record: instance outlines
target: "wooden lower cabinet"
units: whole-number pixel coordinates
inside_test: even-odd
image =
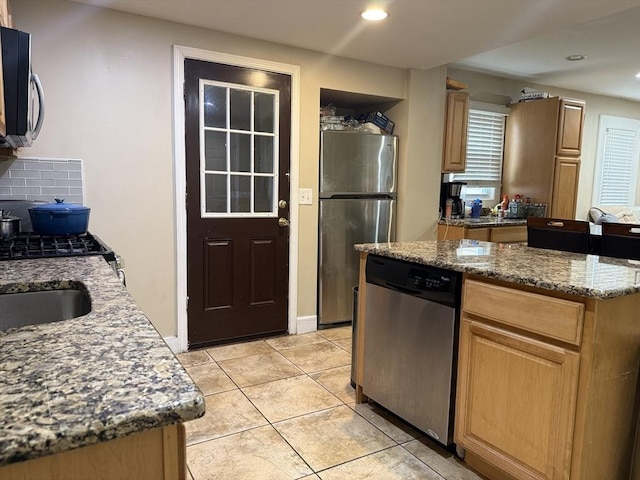
[[[458,392],[458,443],[486,459],[505,472],[522,479],[569,479],[572,433],[575,414],[579,358],[577,353],[463,317],[460,341],[461,345],[460,370],[464,374],[463,387]]]
[[[455,442],[467,451],[466,462],[491,480],[629,480],[638,418],[638,387],[640,356],[640,331],[637,312],[640,308],[640,294],[604,299],[588,298],[472,276],[464,275],[456,403]]]
[[[449,240],[466,239],[506,243],[527,242],[527,229],[525,225],[490,227],[471,228],[463,226],[458,226],[438,224],[438,228],[437,232],[438,240]]]
[[[186,480],[186,447],[184,425],[176,424],[85,447],[67,451],[23,462],[0,467],[0,479],[5,480],[87,480]]]

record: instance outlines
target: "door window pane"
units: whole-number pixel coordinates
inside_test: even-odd
[[[205,198],[206,212],[219,213],[223,213],[227,212],[227,175],[205,174]]]
[[[226,127],[226,88],[209,85],[204,85],[204,116],[205,126],[210,127],[217,127],[222,128]]]
[[[227,171],[227,167],[226,156],[227,156],[226,147],[226,132],[214,131],[205,131],[205,170]]]
[[[255,191],[254,208],[255,212],[271,212],[273,208],[273,177],[255,177]]]
[[[230,170],[233,172],[250,172],[251,166],[251,136],[247,134],[231,133],[230,136]]]
[[[274,137],[256,136],[254,138],[255,145],[254,146],[255,173],[274,173],[274,151],[273,149]]]
[[[254,126],[255,131],[273,133],[274,131],[274,113],[275,95],[261,92],[256,92],[254,95],[255,100],[254,101],[255,108],[254,113]]]
[[[251,212],[251,176],[243,176],[231,175],[231,188],[230,194],[231,202],[231,211],[236,213],[241,212],[246,213]]]
[[[200,135],[204,144],[200,161],[202,190],[201,203],[201,216],[206,217],[277,217],[278,210],[275,204],[278,198],[278,135],[277,117],[279,97],[277,91],[259,88],[254,90],[240,86],[206,80],[201,80],[203,84],[200,105],[202,113]]]
[[[230,129],[251,131],[251,92],[246,90],[240,90],[230,89]]]

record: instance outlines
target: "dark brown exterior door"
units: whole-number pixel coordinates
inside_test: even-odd
[[[289,211],[290,113],[290,76],[234,66],[187,59],[185,63],[185,123],[186,139],[188,340],[190,349],[220,343],[283,332],[287,330]]]

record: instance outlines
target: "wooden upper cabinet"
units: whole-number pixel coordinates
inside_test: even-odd
[[[6,27],[13,28],[13,24],[9,4],[9,0],[0,0],[0,26]]]
[[[558,133],[556,151],[557,155],[572,155],[579,156],[581,152],[582,134],[584,120],[585,102],[580,100],[568,99],[561,99],[560,102]]]
[[[442,172],[464,172],[466,167],[466,149],[468,124],[469,94],[465,92],[455,91],[448,91],[446,102],[444,136]]]
[[[569,157],[557,157],[555,167],[553,193],[553,201],[550,216],[554,218],[569,219],[575,218],[579,178],[580,166],[580,159]]]
[[[558,218],[573,219],[575,215],[579,176],[583,121],[585,112],[585,101],[554,97],[545,99],[513,104],[506,125],[501,195],[507,194],[511,197],[516,194],[531,198],[532,202],[540,202],[548,205],[547,215]]]

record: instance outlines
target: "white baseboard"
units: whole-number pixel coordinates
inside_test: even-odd
[[[164,340],[167,344],[174,354],[181,353],[183,353],[182,352],[180,348],[180,343],[177,336],[172,336],[170,337],[164,337]]]
[[[310,315],[312,316],[298,317],[297,321],[297,325],[296,334],[301,334],[313,332],[317,330],[317,315]]]

